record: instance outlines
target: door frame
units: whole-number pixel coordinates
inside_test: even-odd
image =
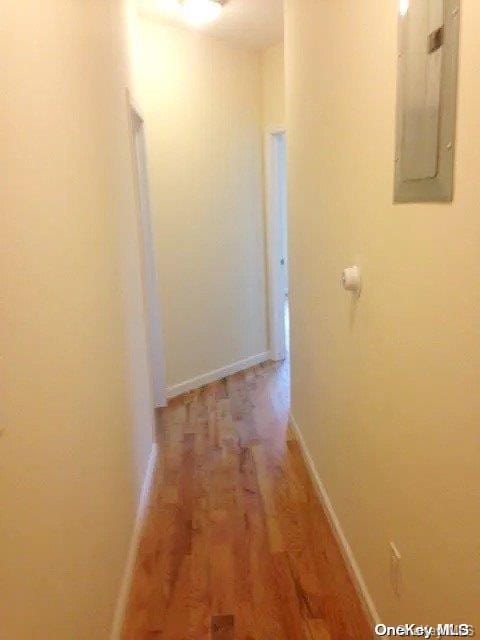
[[[287,353],[285,326],[285,298],[282,289],[282,268],[280,262],[282,258],[281,241],[280,180],[278,158],[278,138],[283,135],[286,141],[286,127],[272,127],[267,130],[265,136],[266,215],[266,242],[267,264],[268,310],[269,346],[271,359],[275,361],[285,360]]]
[[[147,341],[149,366],[155,408],[166,407],[167,401],[165,355],[161,316],[161,305],[157,275],[157,268],[150,199],[150,191],[148,177],[148,168],[144,128],[144,119],[140,110],[133,100],[127,89],[127,100],[129,111],[129,121],[137,216],[139,248],[143,294],[143,310]],[[138,150],[137,140],[141,142]]]

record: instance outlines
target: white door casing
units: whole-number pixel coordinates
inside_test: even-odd
[[[288,292],[287,220],[286,140],[285,129],[270,129],[266,134],[265,147],[266,171],[266,218],[267,244],[269,333],[271,358],[276,361],[285,359],[287,355],[287,339],[285,327],[285,303]]]
[[[147,163],[144,130],[144,121],[137,107],[129,99],[132,133],[134,167],[136,183],[138,210],[140,250],[142,266],[142,274],[144,294],[144,310],[147,333],[149,357],[155,406],[160,407],[167,405],[166,386],[165,359],[161,320],[161,315],[154,242],[150,203]]]

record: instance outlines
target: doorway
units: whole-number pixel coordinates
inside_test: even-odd
[[[153,392],[155,408],[167,406],[165,362],[163,339],[161,327],[161,318],[157,276],[157,272],[151,215],[147,166],[147,161],[143,119],[139,111],[129,97],[128,101],[130,113],[132,141],[132,150],[137,201],[140,252],[143,287],[144,310]]]
[[[272,360],[279,361],[287,358],[289,351],[289,306],[288,251],[287,194],[286,135],[284,129],[274,129],[267,132],[266,139],[266,174],[267,214],[267,244],[269,299],[269,321],[270,351]]]

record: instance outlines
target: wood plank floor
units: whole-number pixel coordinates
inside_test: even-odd
[[[161,456],[147,522],[141,544],[122,640],[365,640],[372,635],[322,509],[315,495],[297,443],[288,426],[289,389],[288,364],[269,363],[238,374],[172,401],[160,416],[159,437]]]

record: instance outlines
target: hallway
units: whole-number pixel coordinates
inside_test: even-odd
[[[164,409],[159,421],[160,458],[146,525],[141,544],[123,638],[127,640],[234,640],[364,640],[372,635],[305,467],[299,446],[288,426],[289,394],[289,364],[267,363],[175,399]]]

